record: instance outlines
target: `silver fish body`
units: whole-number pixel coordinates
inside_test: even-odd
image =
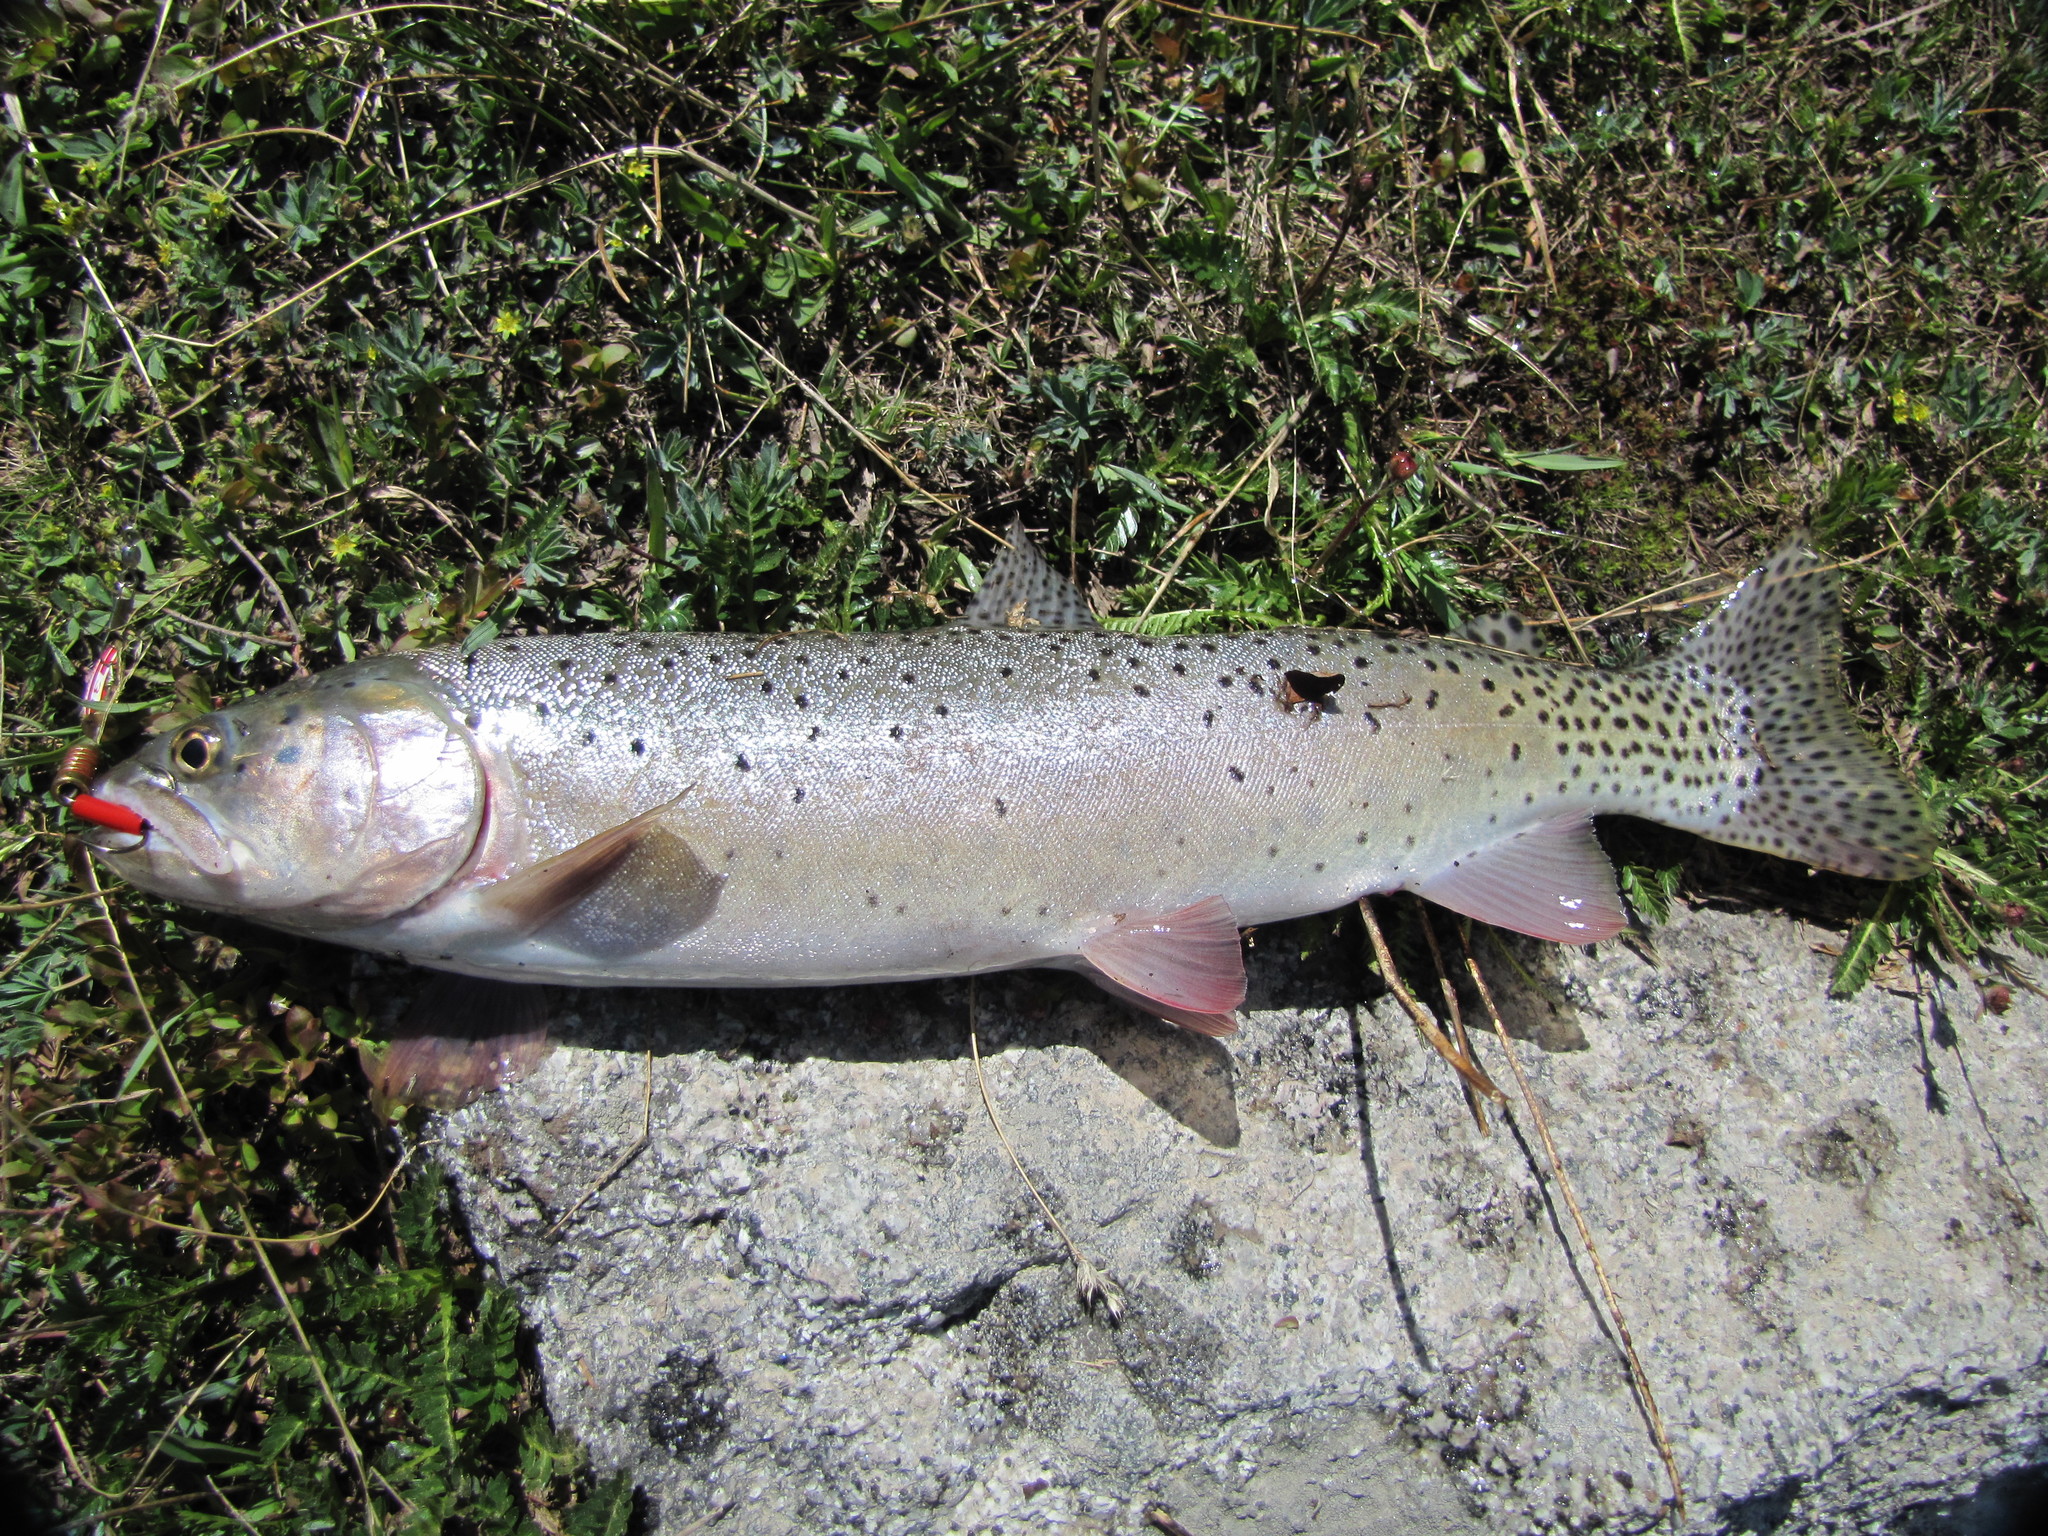
[[[1581,669],[1468,643],[1322,629],[1173,639],[1034,627],[748,637],[656,633],[525,638],[377,658],[284,686],[153,743],[98,787],[151,822],[145,839],[101,855],[139,885],[306,933],[473,975],[582,984],[776,985],[907,979],[1049,964],[1094,967],[1132,992],[1200,1013],[1222,992],[1125,963],[1175,953],[1177,928],[1249,925],[1328,909],[1366,893],[1408,888],[1485,919],[1569,942],[1611,936],[1623,920],[1590,817],[1619,811],[1855,873],[1896,879],[1926,868],[1933,842],[1920,801],[1847,716],[1834,673],[1834,593],[1810,552],[1786,549],[1670,658],[1628,672]],[[288,814],[305,868],[281,881],[290,849],[235,862],[250,824]],[[193,730],[215,745],[197,769]]]

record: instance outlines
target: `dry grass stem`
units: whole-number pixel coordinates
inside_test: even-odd
[[[1600,1253],[1547,1124],[1541,1105],[1519,1062],[1517,1054],[1486,980],[1467,942],[1466,966],[1516,1079],[1521,1097],[1537,1128],[1549,1162],[1596,1275],[1630,1373],[1671,1487],[1674,1529],[1683,1523],[1686,1509],[1685,1494],[1663,1418]]]
[[[652,1051],[644,1053],[642,1122],[638,1135],[576,1201],[558,1216],[542,1233],[542,1241],[552,1241],[583,1208],[593,1198],[613,1181],[639,1154],[651,1141],[651,1108],[654,1079]]]

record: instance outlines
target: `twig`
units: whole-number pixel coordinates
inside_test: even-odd
[[[209,1474],[204,1479],[213,1497],[227,1514],[243,1529],[251,1533],[251,1536],[262,1536],[256,1526],[227,1498]]]
[[[0,904],[0,914],[14,914],[68,906],[95,899],[92,892],[85,892],[43,901],[5,904]]]
[[[1359,899],[1359,905],[1383,979],[1408,1013],[1422,1036],[1471,1088],[1497,1103],[1505,1103],[1507,1097],[1468,1054],[1460,1051],[1408,989],[1402,980],[1372,908],[1370,895]]]
[[[1423,929],[1433,961],[1439,986],[1451,1023],[1453,1036],[1460,1053],[1469,1060],[1473,1058],[1456,994],[1447,974],[1442,953],[1431,923],[1427,906],[1423,905],[1418,909]],[[1470,1082],[1461,1079],[1461,1088],[1468,1107],[1481,1134],[1490,1136],[1490,1129],[1481,1100]]]
[[[166,616],[188,625],[227,637],[289,650],[294,646],[292,642],[223,627],[171,609],[165,609],[161,612]]]
[[[1100,1303],[1113,1325],[1120,1322],[1125,1308],[1120,1287],[1087,1259],[1026,1171],[1003,1126],[986,1081],[979,1048],[976,1015],[977,988],[974,978],[969,978],[968,1023],[972,1063],[982,1103],[993,1128],[1011,1164],[1047,1220],[1066,1247],[1075,1270],[1075,1286],[1083,1307],[1092,1312]]]
[[[1516,543],[1503,535],[1503,541],[1534,571],[1550,599],[1558,622],[1564,626],[1582,662],[1592,666],[1592,659],[1579,633],[1578,627],[1569,619],[1546,570]]]
[[[552,1241],[576,1214],[600,1192],[648,1145],[651,1139],[651,1105],[654,1077],[651,1050],[644,1053],[643,1122],[638,1136],[570,1207],[559,1215],[542,1233],[542,1241]]]
[[[100,1525],[126,1515],[197,1502],[207,1499],[208,1494],[193,1492],[146,1500],[115,1508],[73,1518],[48,1528],[52,1536],[94,1525]]]
[[[258,1237],[244,1202],[230,1195],[244,1227],[249,1249],[263,1272],[302,1350],[338,1432],[362,1493],[365,1525],[371,1536],[376,1536],[381,1527],[370,1484],[366,1460],[328,1379],[322,1361],[314,1351],[297,1310],[271,1262],[265,1240]],[[83,865],[83,880],[97,897],[108,940],[130,994],[156,1046],[156,1051],[178,1100],[179,1107],[204,1155],[217,1160],[218,1155],[198,1114],[132,968],[94,864],[88,861]]]
[[[296,670],[302,674],[307,670],[303,660],[303,634],[282,590],[259,560],[230,528],[222,525],[221,533],[243,556],[255,571],[276,605],[293,640],[292,647]]]
[[[114,1496],[101,1488],[86,1474],[57,1415],[46,1401],[41,1406],[56,1435],[66,1462],[72,1474],[86,1489],[99,1498],[111,1500]]]
[[[854,436],[861,445],[880,459],[912,494],[930,503],[951,516],[957,509],[942,498],[927,490],[898,463],[895,458],[846,417],[806,380],[792,369],[775,353],[740,327],[720,311],[717,316],[721,323],[767,361],[771,363],[822,411],[830,416]]]
[[[1139,626],[1149,616],[1171,585],[1190,556],[1209,522],[1226,508],[1252,476],[1262,467],[1282,443],[1308,403],[1310,396],[1305,393],[1296,399],[1259,453],[1230,488],[1207,511],[1195,513],[1168,542],[1182,542],[1181,550],[1155,589],[1135,622]]]
[[[1599,1282],[1628,1366],[1648,1419],[1656,1447],[1671,1483],[1675,1523],[1683,1524],[1686,1506],[1684,1490],[1661,1413],[1634,1345],[1624,1315],[1538,1101],[1528,1081],[1487,984],[1468,943],[1466,949],[1466,965],[1515,1076],[1522,1097],[1536,1125],[1551,1166]]]

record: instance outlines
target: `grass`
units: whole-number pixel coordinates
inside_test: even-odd
[[[348,9],[293,3],[13,8],[0,137],[0,546],[9,956],[0,960],[0,1443],[79,1529],[625,1530],[631,1491],[592,1480],[549,1427],[512,1311],[484,1282],[440,1191],[365,1100],[345,957],[133,896],[48,907],[80,887],[49,776],[79,735],[79,676],[110,641],[128,669],[107,732],[117,742],[224,696],[379,650],[540,628],[916,628],[957,607],[1019,511],[1115,626],[1155,633],[1306,622],[1432,628],[1503,605],[1548,623],[1556,654],[1623,662],[1659,645],[1708,594],[1802,525],[1849,569],[1851,684],[1947,819],[1940,871],[1880,895],[1638,826],[1610,829],[1639,911],[1702,892],[1791,904],[1841,923],[1845,990],[1885,976],[1907,948],[1977,977],[1994,1009],[2048,945],[2048,58],[2040,0],[1433,4],[792,5],[465,0]]]

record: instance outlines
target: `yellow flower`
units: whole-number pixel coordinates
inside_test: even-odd
[[[508,308],[500,310],[491,322],[491,329],[494,334],[508,337],[518,335],[524,328],[524,324],[520,317]]]

